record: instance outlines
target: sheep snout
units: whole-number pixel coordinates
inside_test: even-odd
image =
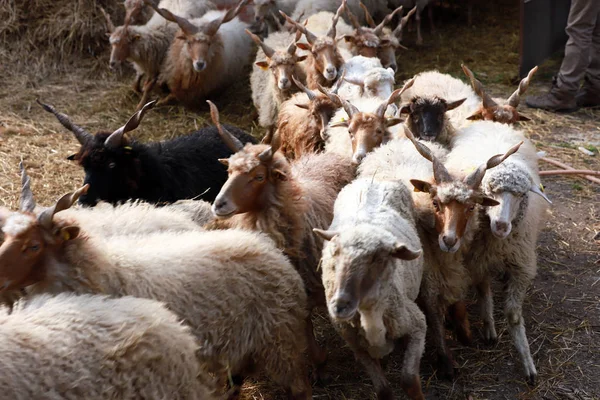
[[[497,237],[501,239],[503,239],[507,237],[510,233],[512,228],[512,224],[508,221],[500,220],[494,220],[496,221],[491,221],[491,229],[493,234]]]
[[[193,62],[193,67],[196,72],[200,72],[204,70],[206,67],[206,62],[202,60],[197,60]]]
[[[337,69],[332,65],[328,65],[325,69],[323,76],[329,81],[333,81],[337,76]]]
[[[455,253],[460,247],[460,239],[453,233],[448,233],[444,234],[439,234],[439,245],[442,251],[451,253]]]
[[[332,317],[338,320],[348,320],[354,317],[356,313],[358,304],[348,293],[344,292],[337,292],[335,296],[331,300],[329,306],[329,312]]]

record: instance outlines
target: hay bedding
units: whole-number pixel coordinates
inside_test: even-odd
[[[77,141],[35,103],[36,97],[53,104],[89,130],[112,129],[124,124],[139,99],[130,89],[131,74],[126,70],[117,75],[107,70],[108,48],[100,5],[108,10],[116,21],[122,21],[122,7],[118,0],[0,0],[0,54],[1,58],[0,91],[0,206],[17,207],[19,192],[18,162],[23,158],[32,178],[33,190],[40,204],[50,204],[62,194],[77,187],[83,180],[82,169],[64,159],[78,149]],[[434,368],[435,357],[428,348],[422,362],[422,376],[427,399],[600,399],[600,340],[600,236],[600,188],[575,177],[553,177],[544,180],[548,191],[555,203],[539,245],[539,273],[525,305],[526,325],[531,346],[540,376],[536,387],[530,389],[522,380],[518,358],[512,346],[502,314],[501,298],[496,298],[496,317],[500,343],[490,347],[482,345],[478,335],[481,325],[475,306],[471,307],[475,344],[467,349],[450,342],[459,368],[458,378],[452,383],[437,380]],[[494,95],[508,96],[513,91],[518,57],[517,10],[512,2],[506,6],[499,4],[482,5],[475,19],[482,24],[471,28],[465,27],[464,14],[438,13],[438,34],[432,37],[424,19],[425,48],[415,49],[413,32],[405,34],[408,51],[400,55],[398,82],[420,71],[435,68],[462,78],[460,63],[466,62]],[[537,146],[551,156],[579,168],[600,170],[600,154],[589,158],[576,150],[578,145],[598,143],[600,135],[600,110],[583,110],[568,116],[524,109],[534,122],[522,125]],[[317,334],[329,347],[332,382],[325,388],[316,387],[314,393],[317,399],[375,399],[371,385],[363,370],[329,325],[326,314],[316,316]],[[135,135],[141,141],[166,139],[189,132],[211,122],[206,109],[194,112],[178,107],[166,107],[149,112]],[[250,98],[248,71],[240,80],[214,97],[224,121],[238,125],[260,136]],[[242,400],[285,398],[284,392],[261,378],[245,384]],[[397,350],[388,361],[387,374],[398,397],[402,389],[397,385],[402,351]],[[540,68],[531,91],[543,90],[557,66],[556,61]]]

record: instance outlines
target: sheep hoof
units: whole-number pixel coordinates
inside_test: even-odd
[[[538,376],[534,373],[529,373],[527,377],[527,382],[529,386],[535,386],[536,378]]]
[[[438,357],[438,374],[441,379],[453,381],[455,375],[454,370],[453,361],[448,355],[444,354],[440,354]]]

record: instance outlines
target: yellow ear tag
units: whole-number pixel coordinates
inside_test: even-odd
[[[64,241],[68,241],[70,239],[70,235],[69,232],[65,231],[63,231],[63,239]]]
[[[541,182],[539,185],[540,190],[543,192],[545,192],[545,188]]]
[[[131,151],[132,149],[133,148],[129,146],[125,146],[124,149],[127,150]]]

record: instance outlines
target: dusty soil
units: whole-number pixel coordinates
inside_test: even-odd
[[[544,185],[554,204],[548,214],[539,243],[538,275],[527,297],[524,310],[528,336],[539,374],[537,384],[531,388],[523,380],[517,355],[512,345],[502,314],[502,298],[496,297],[496,315],[499,343],[493,346],[484,345],[478,332],[481,327],[473,297],[470,309],[475,338],[473,347],[462,347],[448,334],[459,374],[454,382],[437,380],[431,348],[426,350],[421,369],[426,396],[431,399],[600,399],[600,186],[579,177],[545,177]],[[112,74],[106,69],[107,53],[95,59],[82,58],[53,72],[24,65],[4,65],[0,80],[0,177],[0,205],[15,208],[18,202],[19,188],[18,162],[23,159],[32,178],[33,190],[41,204],[49,204],[62,194],[75,188],[82,182],[83,172],[65,158],[78,149],[76,140],[34,102],[37,97],[51,103],[91,131],[117,128],[127,120],[139,98],[130,89],[131,74]],[[437,10],[437,34],[431,34],[424,15],[425,46],[418,48],[414,45],[414,33],[407,33],[405,43],[410,49],[400,55],[398,83],[421,70],[434,68],[460,76],[460,62],[466,62],[494,95],[506,97],[514,90],[518,58],[518,21],[516,8],[489,5],[475,11],[476,26],[466,27],[464,10]],[[600,110],[582,110],[567,116],[521,108],[533,121],[521,125],[539,148],[552,157],[579,168],[600,170]],[[348,349],[331,328],[325,314],[316,317],[319,339],[329,348],[331,383],[325,387],[314,387],[315,399],[374,399],[371,383]],[[136,134],[139,140],[160,140],[183,134],[210,122],[205,107],[196,113],[179,107],[167,107],[151,111]],[[263,133],[256,126],[247,75],[213,98],[221,110],[222,120],[239,125],[259,136]],[[283,399],[285,394],[267,380],[259,379],[246,382],[243,399]],[[560,61],[558,57],[541,66],[531,89],[532,93],[544,91]],[[387,366],[387,374],[398,396],[402,396],[398,381],[402,355],[399,350],[392,355]],[[594,152],[594,156],[584,155],[578,148],[585,145]],[[541,169],[556,169],[542,162]]]

